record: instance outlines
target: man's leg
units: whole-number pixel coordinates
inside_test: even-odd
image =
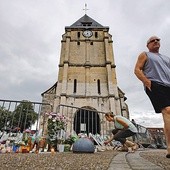
[[[169,155],[170,158],[170,106],[167,107],[162,110],[162,112],[164,123],[164,131],[166,139],[167,151]]]

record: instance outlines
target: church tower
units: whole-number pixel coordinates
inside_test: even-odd
[[[56,108],[61,104],[69,106],[75,106],[79,108],[86,108],[102,112],[112,112],[115,114],[120,114],[128,118],[128,112],[127,107],[125,103],[125,97],[123,92],[118,88],[115,69],[116,67],[114,59],[113,46],[112,36],[109,33],[109,26],[103,26],[85,14],[85,15],[78,20],[70,26],[65,26],[65,32],[62,36],[61,44],[60,63],[59,61],[58,79],[56,83],[49,89],[42,94],[43,102],[49,102],[53,107],[53,111],[56,111]],[[74,118],[76,113],[73,113],[70,117]]]

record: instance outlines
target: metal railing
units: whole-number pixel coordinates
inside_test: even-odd
[[[28,128],[28,129],[32,129],[36,131],[39,130],[39,126],[42,107],[44,106],[48,107],[48,109],[52,110],[52,108],[49,103],[32,102],[28,101],[4,100],[0,99],[0,130],[1,132],[6,131],[10,132],[14,130],[19,129],[22,131]]]
[[[58,112],[63,115],[64,115],[69,118],[69,121],[67,127],[67,132],[72,133],[76,132],[74,133],[78,134],[81,133],[85,133],[88,135],[89,133],[94,134],[107,135],[111,132],[109,131],[112,127],[113,129],[113,123],[110,123],[106,121],[105,116],[105,112],[99,111],[89,108],[83,107],[85,108],[81,108],[73,106],[64,105],[60,105],[56,108],[56,112]]]
[[[22,131],[26,129],[31,129],[37,131],[41,129],[43,134],[47,127],[48,118],[45,113],[54,111],[54,109],[49,103],[45,103],[25,101],[4,100],[0,99],[0,132],[6,131],[10,132],[18,128]],[[67,116],[69,121],[67,125],[66,132],[70,134],[76,133],[77,134],[81,133],[89,135],[90,134],[98,134],[101,136],[110,135],[111,131],[114,127],[113,123],[109,123],[104,116],[105,112],[101,112],[88,107],[81,108],[73,106],[63,105],[59,105],[55,110],[56,113],[60,113],[62,115]],[[153,140],[151,135],[145,127],[138,124],[137,126],[138,130],[137,137],[137,141],[147,145],[152,144]]]
[[[94,134],[98,134],[102,136],[111,135],[111,132],[114,127],[113,122],[109,123],[105,118],[105,112],[102,112],[86,108],[82,108],[71,106],[63,105],[59,105],[56,110],[58,112],[59,112],[64,115],[69,117],[70,119],[70,125],[68,129],[66,130],[70,133],[76,132],[76,134],[81,133],[86,133],[87,135],[90,133]],[[148,146],[153,143],[152,137],[151,133],[147,130],[147,128],[141,125],[137,124],[136,125],[138,132],[136,135],[136,137],[135,141],[147,147]]]

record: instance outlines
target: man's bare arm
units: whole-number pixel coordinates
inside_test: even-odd
[[[144,75],[143,70],[144,65],[147,60],[147,56],[146,56],[145,52],[144,52],[140,54],[137,60],[135,67],[134,72],[138,79],[142,81],[144,85],[150,89],[151,87],[151,81]]]

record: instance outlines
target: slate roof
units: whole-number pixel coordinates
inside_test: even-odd
[[[106,28],[108,29],[110,27],[104,26],[103,26],[90,17],[86,14],[84,16],[79,19],[74,23],[70,26],[66,26],[65,28],[103,28],[101,29]]]

